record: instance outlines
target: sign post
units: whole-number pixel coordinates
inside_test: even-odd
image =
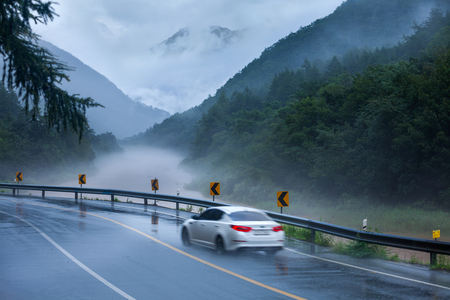
[[[21,183],[19,182],[23,180],[23,172],[16,172],[16,179],[17,183]]]
[[[79,182],[81,189],[82,187],[83,186],[81,185],[86,184],[86,174],[79,174],[78,177]],[[80,200],[82,200],[82,193],[80,193]]]
[[[157,190],[159,190],[159,184],[158,179],[154,178],[156,179],[151,180],[152,191],[155,191],[155,195]],[[156,198],[154,201],[154,205],[156,205]]]
[[[277,206],[281,208],[280,209],[281,214],[283,213],[282,209],[284,208],[282,207],[288,207],[289,205],[289,192],[287,191],[278,191],[277,194]]]
[[[433,266],[437,264],[437,254],[433,252],[430,252],[430,266]],[[440,239],[440,230],[435,230],[437,231],[433,231],[433,238],[434,238],[436,242],[439,237]]]
[[[218,182],[210,182],[210,195],[214,196],[213,197],[213,201],[215,201],[215,195],[220,195],[220,183]]]
[[[151,180],[152,191],[155,191],[155,195],[157,190],[159,190],[159,184],[158,179],[155,178],[154,180]]]
[[[18,183],[16,184],[20,184],[20,181],[24,180],[23,179],[23,172],[16,172],[16,176],[15,181]],[[17,189],[18,195],[19,193],[19,191],[21,190]]]
[[[435,240],[436,242],[439,237],[440,239],[440,230],[435,230],[437,231],[433,231],[433,237]]]

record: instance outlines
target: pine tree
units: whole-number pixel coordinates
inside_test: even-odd
[[[35,121],[41,115],[40,100],[44,100],[44,116],[50,128],[70,130],[78,134],[80,141],[87,122],[85,114],[87,108],[101,105],[95,102],[90,98],[81,98],[74,95],[70,95],[65,91],[59,88],[56,84],[69,79],[65,72],[71,69],[60,62],[48,51],[38,45],[39,36],[33,32],[30,26],[30,22],[46,24],[57,16],[52,7],[52,2],[43,2],[39,0],[0,0],[0,53],[3,58],[3,72],[2,81],[7,87],[18,91],[27,113],[31,115],[31,119]]]

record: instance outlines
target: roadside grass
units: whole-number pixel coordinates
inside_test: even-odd
[[[430,205],[426,206],[420,203],[402,204],[387,204],[362,198],[354,198],[347,195],[337,200],[319,200],[314,197],[293,192],[290,196],[290,206],[282,208],[284,214],[292,215],[314,220],[319,220],[322,216],[323,222],[355,229],[361,229],[363,220],[367,218],[368,222],[367,225],[380,230],[385,233],[396,235],[429,239],[432,239],[432,231],[437,230],[441,231],[441,241],[445,241],[450,242],[450,208],[444,208]],[[272,201],[262,201],[253,204],[256,207],[264,210],[277,212],[276,202]]]
[[[194,210],[194,206],[190,205],[187,205],[186,208],[179,208],[180,211],[192,212],[196,212]],[[198,207],[197,212],[199,214],[200,214],[206,209],[202,207]]]
[[[384,246],[379,245],[375,244],[362,242],[358,240],[355,240],[347,242],[338,242],[334,243],[332,248],[333,252],[340,254],[348,255],[357,258],[374,258],[388,260],[396,261],[400,261],[400,260],[397,254],[393,254]]]
[[[96,197],[94,198],[85,197],[85,196],[80,199],[85,200],[89,200],[106,201],[110,201],[110,199],[104,199]],[[123,202],[121,201],[120,201],[116,196],[114,199],[114,202]],[[128,200],[128,197],[127,199],[127,203],[133,203],[133,202]]]
[[[353,201],[337,205],[331,205],[324,203],[312,203],[306,200],[299,203],[294,203],[287,213],[289,214],[317,220],[321,217],[328,223],[351,228],[361,229],[363,219],[367,218],[369,227],[378,228],[385,233],[406,236],[432,239],[432,231],[439,230],[446,235],[441,240],[446,241],[450,241],[450,211],[444,211],[437,208],[431,208],[427,209],[404,205],[392,205],[392,206],[362,201],[356,203]]]
[[[321,246],[329,248],[336,253],[346,255],[357,258],[369,258],[382,259],[384,260],[429,266],[429,263],[421,260],[413,256],[408,260],[404,260],[400,259],[398,254],[393,253],[385,246],[375,244],[362,242],[358,240],[348,241],[349,242],[337,241],[332,236],[316,231],[315,238],[315,243]],[[287,237],[305,241],[310,241],[311,235],[311,230],[309,229],[283,224],[283,228]],[[437,263],[435,266],[431,266],[432,269],[450,270],[450,257],[443,255],[437,255]]]
[[[439,269],[450,270],[450,256],[442,255],[437,255],[437,264],[430,267],[433,269]]]
[[[283,224],[283,228],[287,237],[292,237],[292,238],[306,241],[310,241],[311,237],[311,230],[304,228]],[[333,237],[324,233],[316,231],[315,236],[315,243],[321,246],[326,247],[332,247],[333,245]]]
[[[423,261],[417,258],[416,258],[413,254],[409,260],[401,260],[401,261],[412,264],[427,266],[430,266],[430,263]],[[431,267],[432,269],[432,266]]]
[[[193,208],[193,206],[191,205],[187,205],[186,208],[179,208],[179,210],[188,212],[192,212]]]

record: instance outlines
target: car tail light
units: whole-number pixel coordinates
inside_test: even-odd
[[[275,226],[277,227],[273,227],[273,231],[277,232],[282,231],[283,231],[283,227],[281,226]]]
[[[244,232],[249,232],[253,229],[250,227],[235,225],[230,225],[231,228],[237,231]]]

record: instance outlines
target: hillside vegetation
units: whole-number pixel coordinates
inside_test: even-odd
[[[260,206],[262,202],[275,197],[276,191],[289,190],[296,198],[309,199],[331,206],[364,203],[369,200],[379,204],[402,204],[422,208],[450,208],[450,13],[434,9],[423,24],[414,26],[414,34],[405,37],[403,42],[394,47],[374,50],[354,49],[329,60],[323,73],[307,59],[297,71],[286,70],[274,77],[267,94],[262,97],[249,89],[227,96],[223,91],[217,102],[203,115],[196,128],[196,136],[184,165],[194,170],[209,170],[198,176],[190,187],[207,192],[209,181],[220,181],[223,199]]]
[[[107,133],[96,135],[92,129],[84,128],[84,135],[81,141],[76,133],[68,131],[58,131],[54,128],[49,129],[43,117],[39,117],[36,121],[31,122],[31,116],[25,114],[25,109],[21,104],[16,93],[0,85],[0,182],[13,183],[16,172],[23,172],[23,183],[54,185],[69,180],[76,182],[77,175],[81,173],[94,173],[93,159],[98,155],[122,150],[117,144],[114,135]]]
[[[185,112],[176,114],[156,125],[139,135],[132,138],[130,142],[171,148],[186,151],[195,137],[195,125],[217,100],[223,91],[230,98],[234,92],[242,92],[247,88],[251,90],[253,94],[263,98],[267,93],[273,77],[287,69],[295,71],[301,67],[306,58],[322,72],[326,69],[327,61],[335,55],[340,56],[355,48],[373,49],[377,48],[381,51],[398,43],[404,35],[409,35],[413,33],[412,26],[415,20],[421,22],[426,19],[431,9],[439,4],[442,9],[448,9],[450,5],[449,1],[435,0],[348,0],[336,9],[334,13],[294,32],[264,50],[260,57],[251,62],[219,89],[215,95],[204,100],[203,103]],[[358,71],[375,62],[361,60],[362,63],[350,71]],[[404,53],[401,59],[408,59],[410,54]],[[393,60],[389,57],[385,57],[386,63]],[[364,55],[364,51],[358,50],[360,55]]]
[[[47,42],[40,41],[40,45],[47,49],[61,61],[75,69],[69,73],[70,81],[61,82],[61,87],[69,93],[77,94],[83,97],[91,97],[104,106],[104,108],[94,108],[87,110],[86,115],[89,122],[89,127],[100,133],[112,132],[119,139],[138,133],[170,116],[168,112],[149,106],[143,104],[132,100],[110,81],[105,77],[94,70],[69,53]]]

